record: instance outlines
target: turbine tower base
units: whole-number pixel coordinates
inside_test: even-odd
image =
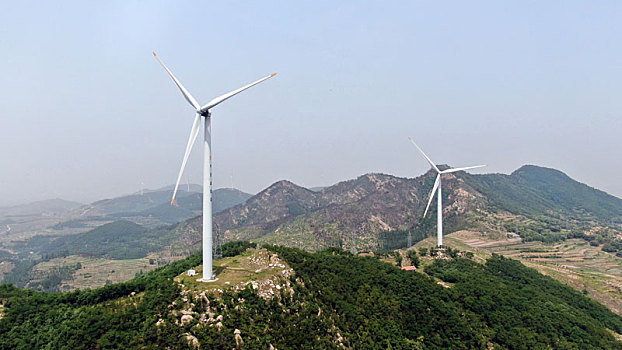
[[[198,282],[207,283],[219,281],[217,280],[219,279],[214,276],[214,278],[210,280],[204,279],[205,278],[200,278],[196,280]]]

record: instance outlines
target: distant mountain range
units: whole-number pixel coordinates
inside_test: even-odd
[[[86,223],[91,221],[95,218],[111,221],[118,220],[129,220],[141,225],[154,228],[158,226],[176,223],[200,214],[202,207],[202,194],[198,192],[186,192],[185,187],[179,190],[174,205],[170,204],[172,190],[168,186],[159,190],[146,191],[115,198],[102,200],[75,208],[65,215],[66,219],[53,227],[58,229],[70,225],[74,227],[82,222]],[[223,188],[213,191],[213,209],[215,213],[243,202],[252,196],[236,189]]]
[[[368,174],[315,191],[304,188],[288,181],[279,181],[242,203],[216,214],[215,226],[226,240],[248,239],[315,250],[330,246],[338,246],[350,249],[363,250],[394,249],[405,246],[407,231],[411,231],[415,242],[435,233],[436,205],[432,206],[427,219],[422,217],[434,179],[432,171],[412,179],[382,174]],[[500,212],[507,213],[514,221],[518,219],[529,220],[547,217],[577,222],[603,223],[622,222],[622,200],[574,180],[557,170],[527,164],[509,175],[499,174],[472,175],[462,172],[444,175],[443,192],[446,232],[464,228],[503,227],[504,221],[495,215]],[[198,217],[188,221],[185,229],[198,235],[201,223]]]
[[[196,216],[202,207],[202,193],[191,193],[179,197],[176,201],[176,205],[162,204],[136,213],[116,213],[108,216],[117,220],[97,227],[86,232],[59,237],[40,246],[40,251],[49,256],[62,256],[79,254],[104,257],[117,260],[141,258],[145,256],[150,252],[157,252],[172,244],[178,243],[179,238],[176,232],[178,225],[160,227],[149,229],[129,220],[141,216],[157,217],[160,221],[176,223],[185,219]],[[218,212],[240,203],[251,196],[235,189],[218,189],[213,192],[214,212]],[[132,201],[136,199],[123,197],[118,200],[124,207],[128,200]]]
[[[186,185],[180,187],[175,205],[171,207],[170,202],[173,189],[173,185],[154,190],[147,189],[128,195],[107,199],[100,200],[86,205],[81,203],[59,199],[52,199],[34,202],[16,206],[0,207],[0,222],[11,217],[46,216],[57,216],[61,220],[77,220],[98,217],[152,217],[164,223],[175,223],[194,216],[202,209],[202,189],[200,185],[190,184],[188,193]],[[223,188],[213,190],[214,212],[218,212],[245,201],[252,196],[237,189]]]
[[[146,193],[139,197],[149,197],[149,203],[145,202],[144,198],[140,203],[144,209],[136,211],[130,211],[127,206],[142,198],[135,198],[136,195],[121,198],[113,200],[114,203],[106,203],[107,208],[114,207],[114,212],[108,214],[115,217],[131,219],[138,217],[145,217],[156,218],[163,223],[170,224],[175,223],[199,215],[202,209],[202,193],[179,191],[174,205],[170,205],[171,192],[168,189],[157,192]],[[214,190],[212,194],[213,202],[213,213],[217,213],[248,200],[252,195],[243,192],[236,189],[223,188]]]
[[[182,189],[178,194],[175,205],[170,206],[171,191],[167,188],[155,191],[145,191],[116,198],[101,200],[87,205],[56,199],[0,209],[0,261],[21,261],[62,254],[76,253],[98,255],[122,259],[126,257],[144,256],[145,252],[155,251],[160,249],[171,241],[174,234],[168,226],[200,215],[202,207],[202,194],[195,192],[188,193]],[[216,189],[213,194],[214,213],[243,202],[252,196],[235,189]],[[130,242],[122,241],[123,236],[130,227],[135,239]],[[127,246],[126,252],[118,244]],[[136,230],[134,226],[139,226],[141,230]]]
[[[51,199],[39,201],[21,205],[6,207],[0,207],[0,217],[20,216],[39,215],[50,215],[63,213],[79,207],[83,204],[77,202],[69,201],[56,198],[58,199]]]

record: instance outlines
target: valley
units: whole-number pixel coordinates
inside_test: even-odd
[[[100,287],[108,283],[125,281],[140,273],[149,271],[158,266],[144,262],[156,261],[161,265],[178,260],[198,250],[195,238],[185,242],[176,234],[178,227],[185,227],[177,222],[200,215],[201,193],[180,191],[175,207],[169,205],[171,192],[170,186],[153,191],[144,190],[134,194],[95,202],[87,205],[59,200],[46,201],[0,209],[0,222],[10,222],[11,229],[0,234],[0,283],[13,283],[19,286],[42,289],[50,291]],[[233,189],[219,189],[214,191],[214,210],[220,211],[244,201],[252,195]],[[78,263],[90,270],[86,273],[68,273]],[[200,190],[199,186],[193,185],[189,189]]]

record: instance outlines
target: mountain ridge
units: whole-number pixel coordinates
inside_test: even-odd
[[[353,249],[374,250],[378,248],[378,233],[383,232],[398,232],[410,230],[420,239],[434,234],[436,205],[432,205],[428,217],[424,219],[422,215],[436,174],[431,170],[416,178],[404,178],[378,173],[365,174],[353,179],[340,182],[317,191],[311,191],[286,180],[278,181],[244,202],[215,215],[214,221],[225,240],[244,239],[257,239],[271,243],[279,243],[279,237],[266,238],[270,235],[307,236],[309,241],[316,241],[316,250],[336,244],[342,247],[349,246]],[[482,174],[474,175],[462,172],[443,175],[443,192],[445,225],[448,232],[459,227],[477,227],[486,224],[483,212],[501,210],[513,215],[525,215],[529,218],[537,218],[546,215],[564,215],[579,220],[596,220],[600,222],[607,213],[622,213],[622,200],[574,180],[558,170],[526,164],[510,174]],[[195,218],[188,223],[199,233],[200,221]],[[602,201],[609,203],[608,212],[603,211],[598,204]],[[295,240],[284,245],[299,246],[301,240]],[[541,189],[543,185],[553,184],[546,192]],[[580,201],[584,198],[589,198],[584,207]],[[566,195],[562,192],[568,190],[573,192]]]
[[[83,205],[82,203],[66,200],[59,198],[55,198],[51,199],[47,199],[13,206],[8,206],[0,207],[0,216],[19,216],[28,215],[47,214],[45,213],[54,214],[63,213]]]

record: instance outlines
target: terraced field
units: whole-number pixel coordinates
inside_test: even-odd
[[[32,272],[34,279],[29,282],[29,285],[39,283],[55,271],[59,271],[65,268],[71,268],[72,272],[68,278],[64,278],[59,286],[59,290],[64,291],[70,291],[78,289],[92,288],[100,288],[107,284],[114,283],[124,282],[134,278],[137,274],[149,272],[157,268],[158,264],[163,265],[183,258],[185,256],[166,256],[153,254],[143,258],[138,259],[116,260],[107,259],[96,257],[87,257],[75,255],[54,259],[35,265]],[[79,264],[80,268],[75,268]]]
[[[622,314],[622,259],[612,254],[602,251],[600,246],[591,246],[582,239],[571,239],[560,243],[548,244],[540,242],[521,242],[520,238],[512,237],[507,237],[499,239],[488,239],[480,233],[467,231],[459,231],[445,236],[445,244],[451,247],[474,252],[477,259],[485,259],[493,253],[520,260],[523,264],[586,293],[590,297],[605,305],[618,314]],[[434,245],[435,239],[429,238],[415,245],[427,247]]]

